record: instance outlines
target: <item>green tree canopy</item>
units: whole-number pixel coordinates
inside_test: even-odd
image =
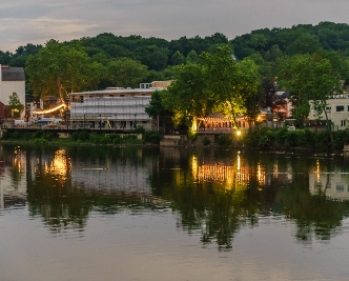
[[[309,114],[310,108],[309,101],[315,101],[319,103],[317,107],[320,114],[325,109],[326,101],[329,97],[339,90],[340,80],[340,76],[337,70],[332,65],[330,60],[319,55],[306,55],[299,55],[288,58],[281,64],[280,74],[279,80],[281,87],[285,88],[290,94],[295,107],[293,111],[293,116],[300,120],[304,120]]]
[[[81,46],[77,44],[73,45],[61,44],[56,41],[51,40],[36,54],[29,57],[26,64],[26,71],[31,89],[34,96],[47,96],[49,95],[64,98],[66,93],[76,91],[82,90],[92,85],[96,85],[99,80],[101,69],[101,65],[91,60]]]
[[[13,92],[11,96],[10,94],[9,101],[9,106],[11,111],[11,115],[14,117],[19,117],[20,115],[20,114],[24,108],[24,105],[21,103],[17,93],[15,92]]]
[[[103,76],[104,84],[121,87],[137,87],[140,82],[144,82],[149,75],[149,73],[146,66],[135,60],[128,58],[122,58],[118,59],[111,60],[107,62]]]
[[[258,104],[258,99],[257,95],[260,84],[260,79],[257,66],[253,60],[249,59],[245,59],[241,61],[237,61],[233,58],[231,50],[228,45],[218,47],[214,53],[204,55],[204,63],[206,71],[206,80],[208,91],[214,94],[216,102],[215,104],[216,110],[221,111],[226,115],[232,117],[235,121],[235,118],[242,115],[251,114],[255,112],[255,108]]]
[[[234,59],[231,49],[228,45],[222,45],[216,47],[213,53],[204,53],[198,63],[192,64],[187,64],[181,67],[173,84],[163,96],[164,107],[173,113],[174,120],[177,125],[181,124],[189,127],[194,117],[205,117],[214,112],[220,112],[234,119],[243,114],[252,113],[257,103],[254,99],[257,95],[260,82],[257,65],[252,60],[248,59],[239,62]]]

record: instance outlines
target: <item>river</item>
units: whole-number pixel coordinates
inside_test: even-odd
[[[126,148],[96,147],[54,148],[0,146],[0,281],[100,281],[123,280],[158,281],[231,280],[236,281],[331,280],[342,281],[349,279],[349,160],[324,158],[247,153],[225,149],[189,151],[172,148]]]

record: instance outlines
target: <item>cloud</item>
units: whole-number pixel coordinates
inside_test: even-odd
[[[230,38],[259,28],[286,27],[302,23],[310,23],[315,24],[322,21],[346,22],[349,9],[349,3],[345,0],[249,0],[113,0],[15,0],[2,0],[0,8],[0,50],[13,49],[27,43],[42,43],[52,38],[59,40],[66,40],[88,36],[93,36],[103,32],[111,32],[117,35],[125,35],[135,34],[173,39],[183,36],[210,35],[216,32],[222,32]]]
[[[17,47],[24,44],[33,42],[34,43],[43,43],[53,38],[54,39],[63,41],[72,39],[73,38],[79,38],[82,34],[86,34],[89,30],[97,27],[97,25],[86,21],[74,19],[59,19],[44,17],[31,19],[15,18],[4,18],[0,19],[0,49],[5,50],[12,50]]]

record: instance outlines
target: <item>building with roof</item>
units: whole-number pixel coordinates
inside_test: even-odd
[[[10,96],[16,93],[22,105],[25,105],[25,75],[23,67],[12,67],[4,65],[0,65],[0,102],[4,104],[6,107],[9,103]]]
[[[146,112],[146,108],[149,106],[151,98],[153,92],[164,89],[170,85],[171,81],[158,81],[150,83],[142,83],[139,88],[134,89],[130,88],[111,87],[104,90],[89,91],[83,92],[71,93],[69,97],[70,99],[70,120],[72,127],[80,128],[109,129],[126,131],[135,129],[140,127],[148,130],[152,129],[152,118]]]
[[[345,129],[349,127],[349,95],[335,95],[326,101],[326,113],[328,118],[332,123],[334,130],[341,130]],[[316,105],[314,102],[310,102],[310,112],[308,116],[309,120],[326,120],[326,116],[324,112],[319,113],[316,109]]]

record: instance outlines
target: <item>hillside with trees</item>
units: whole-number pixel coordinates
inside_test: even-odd
[[[294,100],[296,117],[304,118],[308,113],[307,101],[315,98],[323,102],[318,107],[320,111],[324,108],[326,99],[332,94],[339,91],[349,84],[349,25],[323,22],[316,25],[299,25],[289,28],[260,29],[230,40],[223,34],[217,33],[211,36],[190,38],[184,37],[170,41],[159,38],[145,38],[133,35],[124,37],[107,33],[65,42],[51,40],[43,46],[31,44],[18,47],[15,52],[0,52],[0,64],[25,67],[28,85],[28,95],[39,96],[56,96],[64,99],[67,92],[84,90],[101,89],[109,86],[136,87],[139,83],[157,80],[175,79],[170,98],[166,98],[166,94],[156,95],[158,108],[149,110],[155,112],[170,112],[178,118],[178,123],[189,125],[187,121],[199,113],[204,116],[213,111],[228,112],[233,115],[246,114],[252,117],[256,112],[256,108],[268,106],[273,94],[278,88],[287,91]]]

